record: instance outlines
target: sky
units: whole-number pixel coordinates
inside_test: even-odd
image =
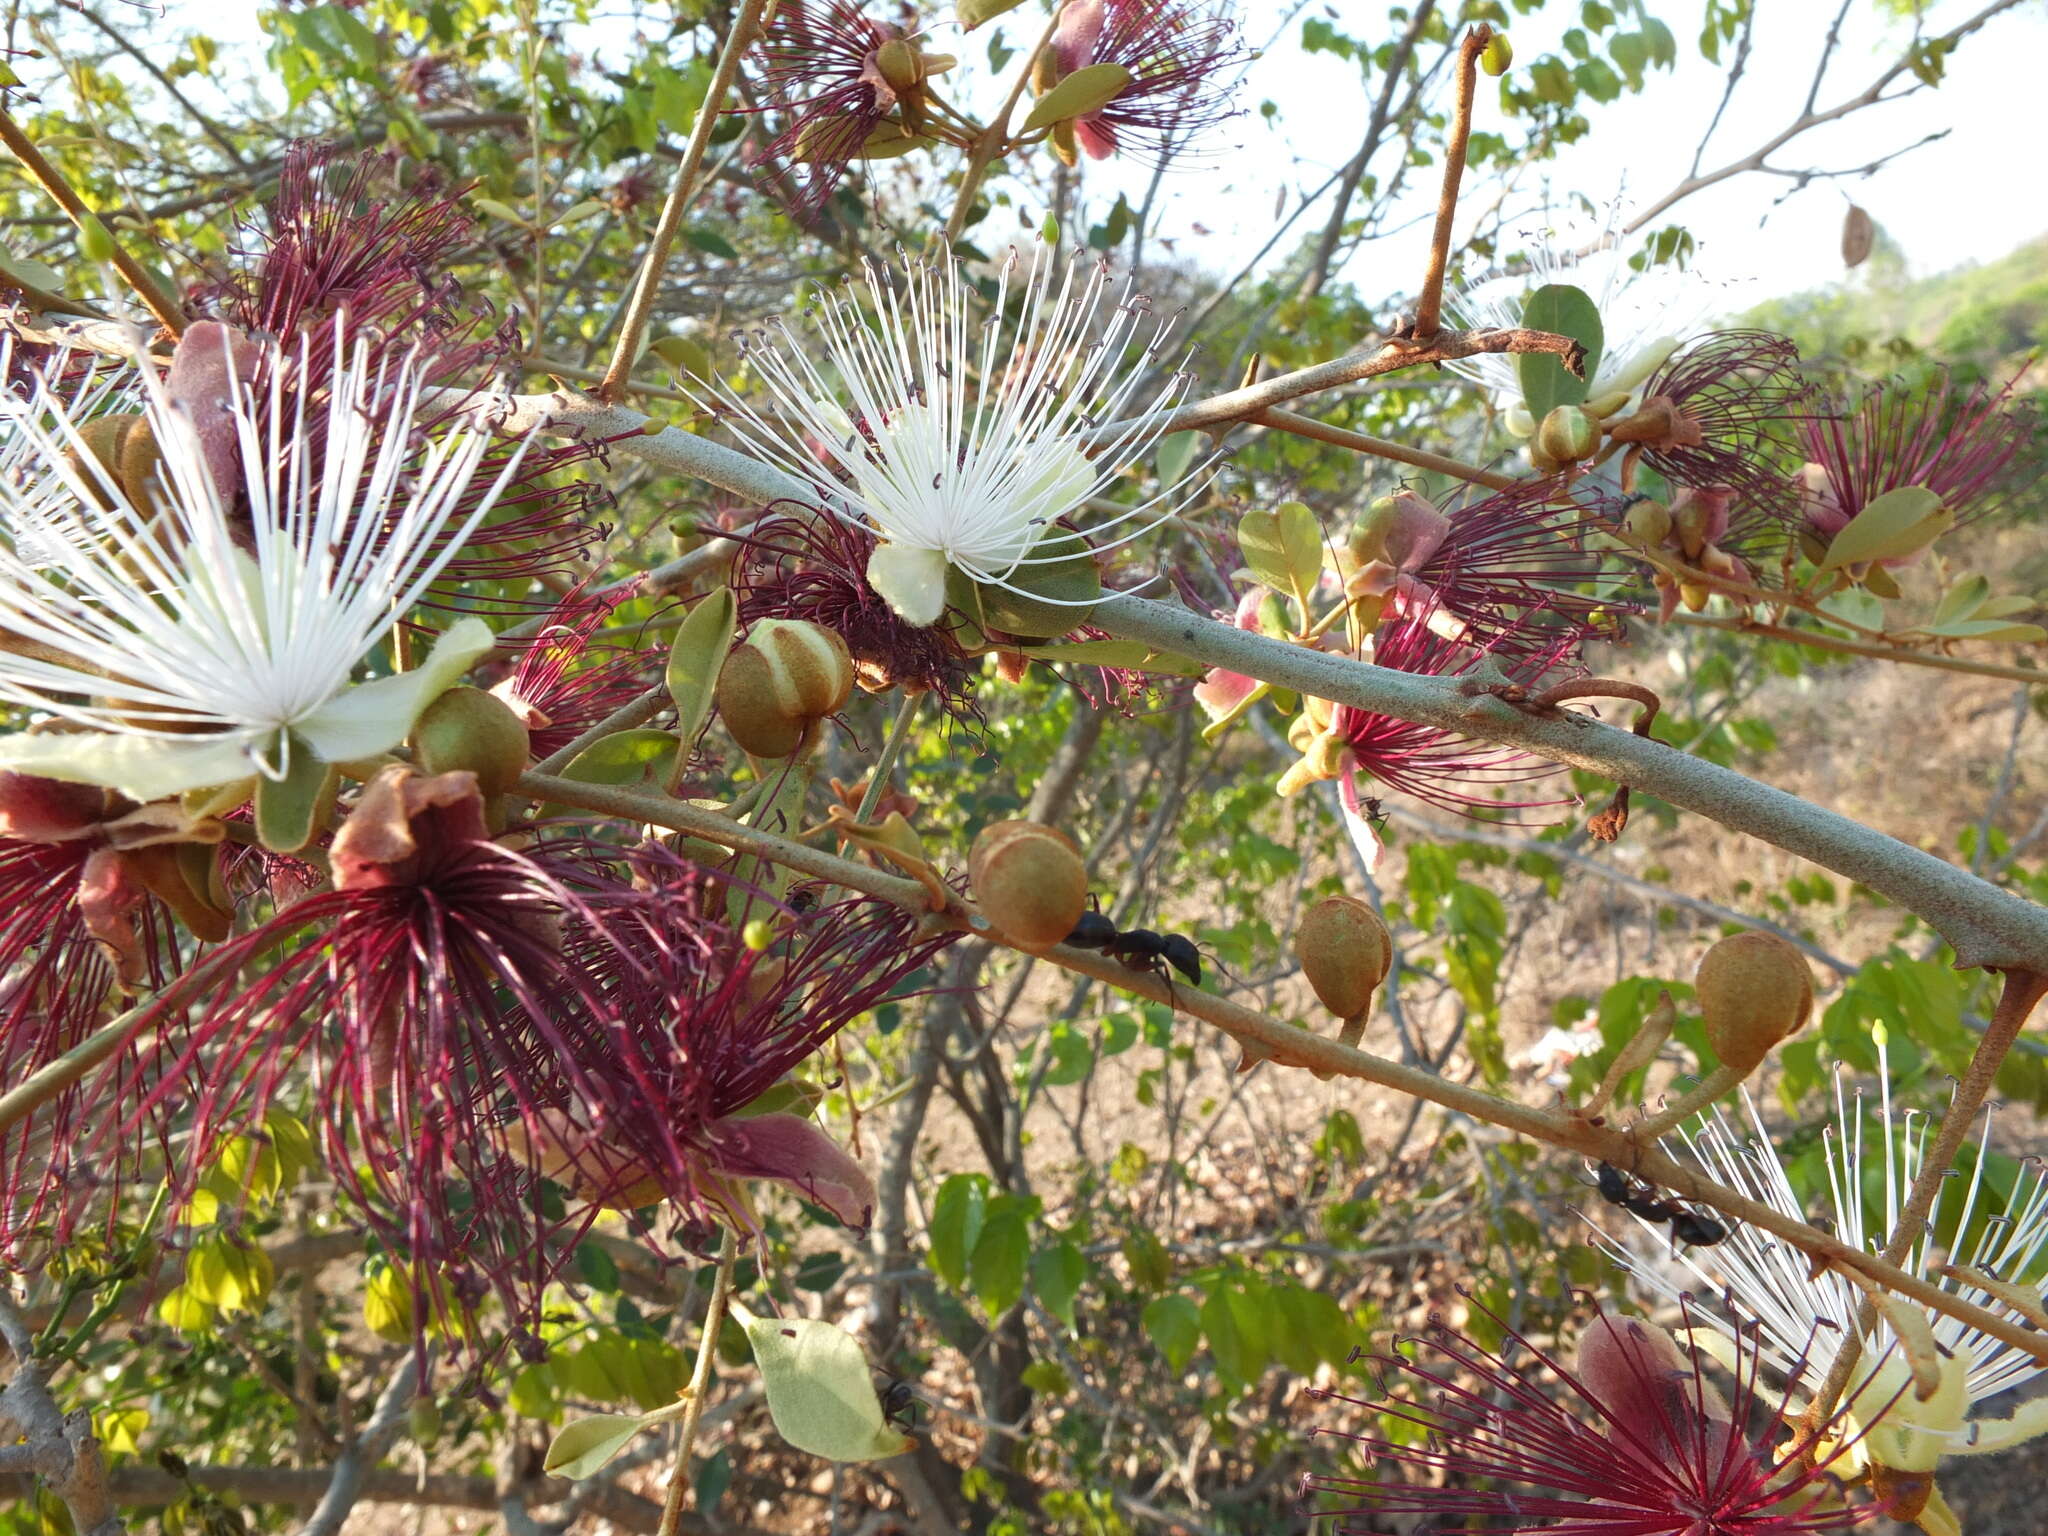
[[[1730,310],[1841,279],[1840,226],[1852,196],[1902,248],[1915,276],[1995,258],[2048,229],[2048,177],[2038,149],[2042,61],[2048,58],[2048,2],[2026,0],[1959,45],[1942,85],[1805,133],[1772,158],[1777,166],[1831,169],[1860,166],[1935,132],[1948,135],[1883,166],[1871,177],[1816,181],[1780,204],[1790,180],[1747,173],[1685,200],[1662,219],[1685,222],[1702,242],[1696,269],[1731,292]],[[1377,84],[1350,61],[1301,49],[1301,20],[1316,15],[1365,30],[1384,25],[1387,0],[1235,0],[1247,40],[1264,48],[1241,87],[1245,113],[1215,129],[1200,162],[1165,177],[1156,230],[1171,251],[1219,274],[1235,273],[1272,234],[1278,189],[1313,190],[1357,148]],[[1644,93],[1589,108],[1594,131],[1524,179],[1522,206],[1583,194],[1603,204],[1643,207],[1684,178],[1725,78],[1696,48],[1706,0],[1649,0],[1679,41],[1675,71],[1653,71]],[[1749,154],[1797,117],[1835,7],[1833,0],[1756,0],[1759,16],[1752,59],[1703,162],[1710,169]],[[1423,263],[1438,171],[1419,172],[1402,229],[1356,252],[1342,272],[1368,300],[1414,290]],[[1873,0],[1854,0],[1818,100],[1823,109],[1860,94],[1900,52],[1911,31]],[[252,6],[221,11],[186,0],[173,0],[145,25],[167,40],[198,24],[231,46],[265,47]],[[942,0],[920,0],[934,18],[927,47],[979,63],[997,24],[1016,47],[1038,33],[1035,3],[974,34],[961,35]],[[1534,60],[1579,19],[1579,0],[1553,0],[1509,29],[1519,68]],[[631,55],[633,21],[599,7],[570,40],[602,65]],[[1139,203],[1150,177],[1141,167],[1088,162],[1083,192],[1098,220],[1120,190]],[[1926,31],[1946,31],[1981,7],[1973,0],[1934,0],[1926,9]],[[1496,87],[1482,76],[1475,127],[1503,129]],[[1323,218],[1311,209],[1267,259],[1282,260]],[[1257,109],[1269,97],[1282,108],[1270,122]]]
[[[2039,151],[2042,60],[2048,57],[2048,4],[2027,0],[1958,45],[1941,88],[1863,110],[1800,136],[1770,160],[1791,169],[1857,167],[1944,129],[1949,134],[1863,177],[1815,182],[1776,207],[1792,182],[1750,173],[1694,195],[1659,219],[1685,222],[1702,241],[1699,270],[1742,294],[1741,306],[1839,280],[1841,224],[1852,196],[1901,245],[1915,276],[1997,257],[2048,228],[2048,176]],[[1167,176],[1159,232],[1212,269],[1233,271],[1256,252],[1272,232],[1277,185],[1311,190],[1356,149],[1378,80],[1361,81],[1355,63],[1301,50],[1299,18],[1247,75],[1246,104],[1255,110],[1216,131],[1235,146],[1200,170]],[[1683,180],[1726,77],[1697,53],[1703,4],[1652,1],[1679,41],[1677,68],[1652,74],[1645,92],[1590,109],[1593,131],[1527,183],[1532,201],[1542,187],[1641,208]],[[1742,158],[1790,125],[1800,113],[1835,5],[1826,0],[1757,0],[1759,19],[1750,63],[1702,163],[1707,170]],[[1910,28],[1884,19],[1872,0],[1854,0],[1817,103],[1822,110],[1861,94],[1903,50]],[[1343,272],[1368,297],[1414,288],[1426,251],[1428,220],[1359,251]],[[1579,6],[1554,0],[1540,15],[1517,18],[1509,32],[1520,65],[1555,47]],[[1334,20],[1384,14],[1383,0],[1338,0],[1301,9]],[[1982,7],[1941,2],[1927,9],[1927,31],[1944,32]],[[1499,129],[1503,122],[1494,83],[1483,76],[1474,127]],[[1422,215],[1434,204],[1438,171],[1423,172],[1412,212]],[[1285,8],[1269,4],[1242,6],[1270,31]],[[1270,126],[1255,109],[1265,97],[1278,97],[1283,111]],[[1120,172],[1111,178],[1139,199],[1145,178]],[[1319,227],[1313,210],[1296,228]]]

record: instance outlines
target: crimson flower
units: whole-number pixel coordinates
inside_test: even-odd
[[[758,1103],[849,1023],[897,995],[909,979],[958,936],[920,936],[915,917],[891,903],[859,896],[797,912],[760,896],[742,894],[727,875],[694,866],[651,844],[632,856],[633,882],[643,899],[611,912],[608,933],[632,961],[605,971],[609,1007],[618,1024],[608,1040],[616,1058],[607,1070],[634,1083],[636,1112],[604,1126],[555,1125],[535,1161],[596,1205],[641,1206],[666,1196],[686,1226],[722,1221],[752,1230],[759,1226],[743,1180],[768,1179],[792,1188],[853,1228],[865,1229],[872,1212],[874,1189],[860,1166],[807,1118]],[[764,950],[747,943],[747,917],[769,920],[773,937]]]
[[[549,614],[545,626],[523,650],[514,669],[490,691],[511,707],[528,729],[531,757],[542,761],[647,690],[664,664],[660,652],[592,643],[594,633],[629,594],[623,591],[608,595],[577,591],[564,596]]]
[[[584,866],[516,851],[490,838],[473,774],[426,776],[395,764],[368,784],[327,850],[333,889],[306,896],[222,951],[222,963],[250,980],[222,988],[189,1018],[173,1015],[158,1038],[149,1107],[176,1102],[190,1134],[174,1169],[182,1199],[229,1137],[255,1133],[273,1103],[285,1108],[308,1081],[325,1165],[383,1242],[410,1257],[416,1319],[451,1314],[495,1286],[515,1321],[530,1322],[565,1250],[556,1230],[570,1223],[522,1157],[530,1132],[568,1114],[598,1120],[628,1112],[634,1085],[608,1070],[609,1007],[597,967],[614,971],[632,962],[617,945],[605,945],[602,909],[577,891],[595,878]]]
[[[953,65],[949,57],[925,55],[899,28],[869,19],[853,0],[783,0],[767,23],[761,46],[762,80],[774,105],[787,112],[787,125],[763,150],[762,160],[788,161],[794,189],[789,200],[799,218],[812,219],[842,180],[851,162],[863,154],[870,138],[893,113],[900,113],[907,136],[921,122],[924,79]]]
[[[1624,489],[1630,487],[1637,462],[1648,463],[1674,485],[1727,486],[1746,507],[1766,511],[1785,499],[1783,435],[1805,416],[1801,405],[1806,389],[1795,343],[1767,331],[1747,329],[1714,333],[1680,348],[1644,385],[1642,406],[1634,415],[1609,425],[1609,436],[1630,446],[1621,463]]]
[[[1124,152],[1161,163],[1201,132],[1233,113],[1223,75],[1244,55],[1227,7],[1204,0],[1067,0],[1051,37],[1051,50],[1061,78],[1089,65],[1114,64],[1131,72],[1131,82],[1107,105],[1072,122],[1074,144],[1096,160]]]
[[[1957,525],[1982,517],[1996,507],[2015,458],[2032,433],[2028,411],[2011,399],[2016,379],[1998,390],[1982,383],[1964,395],[1944,370],[1924,389],[1910,388],[1898,380],[1872,385],[1852,410],[1814,415],[1803,423],[1806,454],[1803,494],[1793,500],[1789,520],[1828,541],[1873,501],[1891,491],[1918,485],[1936,494]]]
[[[0,1079],[12,1087],[81,1043],[101,1023],[115,990],[159,984],[167,967],[168,924],[150,886],[167,873],[162,864],[181,816],[165,806],[139,812],[100,788],[0,772]],[[75,1085],[0,1136],[0,1260],[23,1263],[30,1234],[62,1245],[83,1209],[102,1203],[130,1172],[140,1149],[135,1137],[98,1156],[80,1156],[81,1147],[132,1083],[133,1053],[124,1053],[112,1070],[111,1095]]]
[[[1319,1512],[1335,1518],[1337,1532],[1366,1536],[1384,1515],[1419,1514],[1473,1528],[1532,1536],[1809,1536],[1852,1528],[1877,1514],[1878,1505],[1846,1502],[1830,1469],[1840,1449],[1809,1464],[1809,1456],[1840,1424],[1832,1421],[1817,1436],[1773,1449],[1788,1401],[1765,1396],[1753,1340],[1740,1342],[1731,1397],[1707,1379],[1702,1351],[1643,1320],[1600,1314],[1581,1333],[1573,1371],[1494,1318],[1541,1375],[1440,1324],[1407,1343],[1412,1353],[1374,1357],[1387,1376],[1408,1378],[1418,1396],[1383,1395],[1370,1402],[1333,1393],[1313,1393],[1366,1408],[1413,1429],[1394,1438],[1337,1432],[1382,1464],[1415,1469],[1430,1480],[1421,1484],[1326,1474],[1305,1480],[1304,1494],[1337,1494],[1345,1503]]]
[[[1615,638],[1625,605],[1586,589],[1602,580],[1604,560],[1590,545],[1587,511],[1559,477],[1521,482],[1447,513],[1416,493],[1404,492],[1376,503],[1351,537],[1347,551],[1356,565],[1348,584],[1352,594],[1385,596],[1390,619],[1419,619],[1444,638],[1503,656],[1531,656],[1553,651],[1567,637],[1574,652],[1591,638]]]
[[[470,299],[448,268],[478,237],[454,190],[430,169],[406,184],[402,159],[379,151],[346,156],[330,145],[301,140],[289,146],[261,226],[249,230],[248,269],[216,286],[209,298],[236,331],[287,341],[276,353],[248,347],[243,378],[258,406],[281,416],[276,429],[308,443],[315,473],[324,462],[325,401],[336,364],[367,337],[374,338],[369,363],[395,372],[404,363],[426,384],[447,391],[437,406],[424,407],[414,423],[423,440],[459,413],[490,413],[491,395],[476,384],[499,359],[522,351],[515,329],[494,325],[488,306]],[[471,531],[444,574],[452,584],[526,580],[545,573],[576,573],[608,531],[593,520],[610,499],[601,485],[562,478],[562,472],[605,454],[605,442],[508,442],[486,455],[450,525],[460,529],[475,499],[517,460],[488,521]],[[286,360],[293,371],[273,398],[265,369],[273,358]],[[213,391],[225,396],[229,381],[215,348],[198,355],[222,374]],[[180,394],[200,398],[209,381],[202,377]]]

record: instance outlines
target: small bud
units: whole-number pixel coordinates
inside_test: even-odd
[[[1497,78],[1503,76],[1512,65],[1514,51],[1507,35],[1495,32],[1481,52],[1479,66],[1488,76]]]
[[[1392,960],[1391,938],[1385,924],[1368,904],[1347,896],[1331,896],[1316,903],[1302,918],[1294,938],[1294,952],[1314,992],[1326,1008],[1343,1020],[1361,1020],[1370,1009],[1375,992],[1389,972]]]
[[[414,1398],[409,1410],[408,1425],[410,1439],[423,1449],[431,1449],[440,1435],[443,1425],[443,1418],[436,1399],[426,1394]]]
[[[1724,1066],[1746,1073],[1760,1063],[1776,1045],[1805,1025],[1814,1007],[1814,993],[1810,971],[1802,955],[1786,941],[1768,933],[1750,931],[1724,938],[1709,949],[1696,971],[1695,988],[1708,1039]]]
[[[1072,932],[1086,908],[1088,876],[1078,848],[1063,832],[1037,823],[1019,820],[994,823],[983,829],[971,850],[969,866],[970,889],[983,912],[1006,939],[1026,949],[1043,949],[1061,942]]]
[[[1642,500],[1630,507],[1625,517],[1625,526],[1629,534],[1647,547],[1655,548],[1663,544],[1672,530],[1673,520],[1670,510],[1663,503],[1653,500]]]
[[[900,94],[913,90],[922,82],[926,72],[923,60],[915,44],[900,37],[882,44],[873,53],[874,66],[890,87]]]
[[[818,722],[843,708],[854,687],[854,666],[843,639],[835,631],[810,621],[765,619],[755,621],[745,640],[733,647],[722,668],[716,691],[718,712],[734,742],[755,757],[769,758],[789,757],[812,742]]]
[[[531,749],[527,728],[508,704],[491,693],[465,685],[450,688],[433,701],[421,715],[411,736],[416,765],[427,775],[466,770],[475,774],[479,788],[488,797],[510,792],[527,766]]]
[[[1546,457],[1561,464],[1576,463],[1590,456],[1598,448],[1601,434],[1599,425],[1581,407],[1574,405],[1559,405],[1549,412],[1538,427],[1534,440],[1535,449]]]
[[[1632,397],[1631,392],[1624,390],[1613,390],[1587,401],[1581,409],[1596,421],[1604,422],[1625,408]]]
[[[774,926],[765,919],[753,918],[745,924],[742,931],[743,942],[748,949],[758,952],[765,951],[773,944],[775,936]]]
[[[1527,439],[1535,433],[1536,425],[1533,416],[1524,405],[1518,404],[1506,410],[1503,423],[1507,431],[1516,438]]]

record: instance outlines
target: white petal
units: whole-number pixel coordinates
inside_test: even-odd
[[[248,777],[252,771],[251,749],[255,739],[250,733],[198,736],[143,736],[88,732],[44,735],[15,734],[0,736],[0,768],[55,779],[101,785],[141,803]]]
[[[354,761],[387,752],[407,736],[424,707],[457,681],[494,646],[494,635],[482,620],[468,616],[438,638],[427,657],[413,670],[348,688],[293,725],[294,732],[329,763]]]
[[[870,554],[866,574],[870,585],[907,624],[923,627],[935,623],[944,610],[947,557],[939,550],[882,543]]]

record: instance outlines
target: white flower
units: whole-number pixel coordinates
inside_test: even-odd
[[[473,617],[453,625],[416,670],[352,685],[355,670],[429,588],[514,474],[524,445],[482,495],[463,503],[491,435],[474,422],[422,444],[415,422],[423,382],[411,361],[372,364],[369,346],[337,337],[328,400],[311,408],[284,387],[298,363],[272,349],[268,398],[259,403],[235,366],[256,345],[212,325],[194,328],[181,345],[222,347],[230,435],[172,400],[154,366],[140,361],[83,393],[60,386],[61,363],[44,369],[23,392],[0,391],[0,624],[11,640],[0,654],[0,699],[84,730],[0,736],[0,768],[104,785],[143,801],[251,777],[286,778],[298,750],[330,763],[373,757],[400,742],[422,708],[492,646],[490,630]],[[92,454],[82,435],[113,389],[141,408],[161,456],[142,508]],[[230,437],[238,455],[242,510],[215,483]],[[316,475],[315,432],[325,447]]]
[[[1512,329],[1524,325],[1523,305],[1534,290],[1552,284],[1573,285],[1586,293],[1601,316],[1604,341],[1589,381],[1588,400],[1633,392],[1665,362],[1713,306],[1713,290],[1694,274],[1666,264],[1631,267],[1636,250],[1619,232],[1619,202],[1601,224],[1570,216],[1527,232],[1526,268],[1518,273],[1484,279],[1461,289],[1446,302],[1454,322],[1462,328]],[[1535,427],[1521,407],[1522,392],[1516,357],[1506,354],[1483,354],[1449,362],[1446,366],[1482,385],[1510,414],[1510,428],[1525,435]]]
[[[951,260],[906,263],[901,285],[870,263],[846,294],[829,295],[806,311],[826,355],[821,369],[783,324],[748,345],[746,357],[781,414],[774,423],[715,385],[704,405],[726,416],[746,449],[814,488],[822,511],[865,527],[880,541],[866,570],[870,584],[907,623],[929,626],[944,612],[947,569],[1020,593],[1022,568],[1074,558],[1074,543],[1062,538],[1052,554],[1039,548],[1048,528],[1112,485],[1164,430],[1163,410],[1177,402],[1189,381],[1170,371],[1138,412],[1132,409],[1170,329],[1125,283],[1099,327],[1097,317],[1110,284],[1100,262],[1077,284],[1071,261],[1054,295],[1050,279],[1057,260],[1039,250],[1024,284],[1020,317],[1006,344],[1000,320],[1018,258],[1003,263],[992,316],[983,322],[969,318],[982,301]],[[1133,539],[1179,510],[1174,486],[1081,530],[1098,549]],[[1092,446],[1093,428],[1132,416],[1135,424]],[[1097,535],[1124,529],[1106,544]]]
[[[1945,1315],[1931,1317],[1933,1336],[1944,1352],[1940,1390],[1925,1402],[1906,1392],[1907,1364],[1882,1318],[1862,1343],[1845,1401],[1853,1419],[1881,1416],[1846,1452],[1852,1464],[1870,1461],[1900,1471],[1931,1471],[1939,1457],[2004,1449],[2048,1430],[2048,1398],[2035,1398],[2007,1419],[1977,1419],[1978,1406],[2041,1375],[2044,1369],[2029,1353]],[[1843,1342],[1853,1337],[1864,1292],[1832,1270],[1815,1277],[1811,1258],[1785,1241],[1752,1226],[1732,1222],[1723,1242],[1683,1253],[1684,1266],[1756,1323],[1762,1359],[1808,1391],[1826,1376]],[[2003,1311],[2003,1303],[1974,1285],[1941,1274],[1950,1262],[2038,1292],[2043,1288],[2038,1262],[2048,1249],[2048,1179],[2037,1164],[2024,1164],[2009,1194],[2000,1195],[1986,1169],[1991,1114],[1987,1109],[1981,1151],[1968,1175],[1954,1174],[1941,1186],[1928,1222],[1902,1263],[1905,1270],[1973,1302]],[[1883,1249],[1923,1160],[1934,1122],[1924,1115],[1893,1116],[1887,1059],[1879,1030],[1879,1116],[1875,1134],[1866,1134],[1861,1094],[1848,1095],[1837,1072],[1835,1123],[1824,1130],[1832,1228],[1844,1242],[1876,1253]],[[1743,1138],[1718,1108],[1683,1135],[1687,1154],[1704,1174],[1802,1221],[1809,1218],[1745,1090],[1744,1105],[1752,1134]],[[1664,1273],[1603,1237],[1603,1245],[1653,1291],[1675,1301],[1680,1291]],[[1881,1225],[1866,1221],[1865,1203],[1882,1188]],[[1936,1232],[1952,1233],[1960,1251],[1945,1255],[1933,1239]],[[1728,1321],[1702,1313],[1725,1337]],[[1669,1238],[1637,1218],[1660,1245]]]

